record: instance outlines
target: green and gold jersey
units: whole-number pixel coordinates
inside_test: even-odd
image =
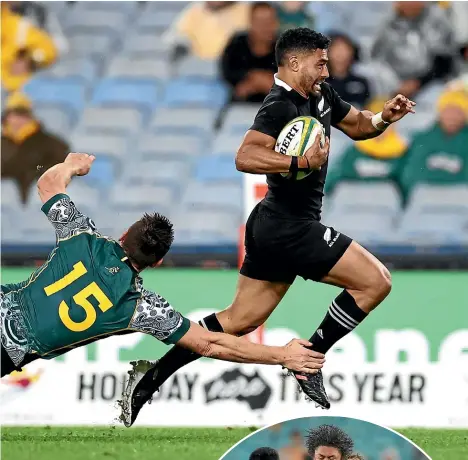
[[[147,333],[166,343],[176,343],[187,331],[191,323],[179,313],[161,296],[143,288],[142,280],[128,262],[126,255],[119,243],[100,234],[91,219],[81,213],[66,194],[58,194],[43,205],[42,209],[56,230],[57,244],[45,264],[33,273],[27,281],[18,284],[2,286],[1,301],[2,343],[15,364],[19,365],[26,353],[36,353],[43,358],[50,359],[74,348],[111,335],[138,332]]]

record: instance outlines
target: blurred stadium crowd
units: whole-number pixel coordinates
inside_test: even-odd
[[[313,460],[313,457],[306,447],[306,438],[310,430],[317,430],[322,424],[336,426],[343,430],[354,442],[354,455],[348,458],[355,460],[422,460],[428,458],[422,452],[404,438],[379,426],[349,418],[329,417],[319,417],[317,418],[303,418],[295,419],[271,426],[254,434],[241,442],[222,459],[227,460],[242,460],[246,459],[257,460]]]
[[[122,2],[2,2],[2,158],[2,245],[53,244],[53,233],[41,212],[33,184],[43,170],[62,160],[69,150],[93,153],[98,157],[91,175],[70,185],[70,193],[83,210],[91,216],[102,231],[115,237],[144,211],[158,210],[172,219],[176,229],[175,245],[235,244],[243,221],[242,174],[235,170],[234,154],[273,80],[275,39],[284,28],[310,26],[335,38],[329,51],[331,83],[345,101],[380,112],[383,101],[399,91],[417,101],[417,112],[376,139],[354,143],[335,129],[332,138],[324,221],[364,243],[434,245],[468,245],[468,22],[468,2]]]

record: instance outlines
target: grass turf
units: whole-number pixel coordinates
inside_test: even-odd
[[[2,427],[1,460],[125,460],[142,459],[175,460],[218,460],[220,456],[234,444],[253,431],[253,428],[232,429],[184,428],[134,428],[130,429],[82,427]],[[420,446],[435,460],[459,460],[468,459],[468,430],[448,430],[406,429],[399,431]]]

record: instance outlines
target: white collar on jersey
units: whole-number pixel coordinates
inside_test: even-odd
[[[279,74],[275,74],[274,77],[275,84],[284,88],[288,91],[291,91],[293,88],[286,83],[277,76]]]

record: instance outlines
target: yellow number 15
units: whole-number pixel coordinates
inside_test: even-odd
[[[59,316],[65,326],[70,330],[74,332],[82,332],[90,328],[96,320],[97,314],[95,309],[88,299],[92,296],[98,301],[98,308],[103,312],[109,310],[113,305],[110,300],[96,283],[92,282],[73,296],[74,302],[85,310],[86,316],[84,320],[80,322],[76,322],[71,319],[69,313],[70,308],[64,300],[59,304]],[[62,290],[67,287],[87,273],[87,271],[83,263],[80,261],[73,266],[73,270],[62,278],[50,285],[44,288],[46,295],[50,296]]]

